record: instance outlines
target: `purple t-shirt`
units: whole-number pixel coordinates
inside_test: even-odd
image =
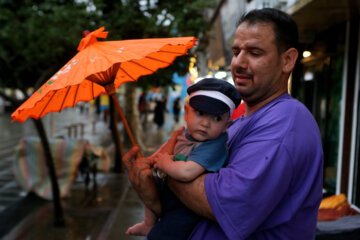
[[[313,117],[303,104],[292,98],[288,94],[284,94],[249,116],[237,119],[228,129],[229,137],[229,158],[228,165],[217,173],[206,174],[205,187],[207,198],[216,218],[218,223],[207,220],[202,220],[193,231],[189,239],[238,239],[267,239],[275,240],[290,239],[294,240],[315,239],[315,234],[318,208],[322,197],[322,184],[323,154],[319,129]]]

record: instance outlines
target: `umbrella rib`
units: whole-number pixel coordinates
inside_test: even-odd
[[[135,81],[137,80],[133,78],[129,73],[124,70],[126,69],[123,69],[120,65],[119,69],[120,69],[130,78],[134,81]]]
[[[132,63],[133,63],[139,66],[152,72],[153,74],[154,72],[154,71],[136,62],[132,60],[128,61]]]
[[[72,107],[76,106],[75,105],[75,103],[78,91],[80,83],[79,85],[78,83],[77,87],[74,97]]]
[[[40,115],[38,116],[41,118],[43,113],[51,101],[54,96],[58,90],[54,90],[54,92],[52,96],[50,97],[49,101],[47,101],[46,105],[44,107],[41,111]]]
[[[147,56],[144,58],[146,58],[160,62],[168,64],[171,64],[171,62],[169,62],[158,59],[151,57]]]
[[[94,99],[94,94],[95,96],[94,91],[94,82],[91,81],[91,89],[92,99]]]
[[[64,97],[61,105],[58,111],[60,112],[62,109],[68,94],[70,90],[71,86],[69,86]]]
[[[178,52],[166,51],[160,50],[156,52],[168,53],[177,54],[184,54],[184,52]]]

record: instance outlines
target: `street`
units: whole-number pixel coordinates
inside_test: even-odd
[[[65,220],[68,224],[66,228],[60,230],[51,226],[53,213],[51,203],[29,194],[20,188],[13,175],[12,166],[15,159],[15,150],[20,139],[25,136],[38,136],[31,118],[24,123],[11,122],[11,116],[3,114],[0,118],[0,123],[2,127],[0,145],[0,213],[4,218],[0,230],[0,234],[4,234],[7,239],[37,239],[38,236],[47,234],[52,238],[53,232],[61,232],[58,239],[62,239],[66,235],[68,239],[82,239],[96,237],[103,239],[111,239],[115,238],[126,239],[142,239],[141,237],[127,236],[125,232],[127,228],[143,219],[143,205],[132,188],[125,173],[115,174],[110,172],[98,174],[96,178],[97,190],[87,192],[82,178],[78,177],[72,188],[70,198],[62,199],[63,206],[65,211]],[[41,119],[48,135],[52,133],[54,137],[67,137],[68,133],[67,126],[79,123],[84,123],[84,138],[91,143],[104,146],[113,160],[113,151],[111,135],[107,124],[101,116],[97,117],[91,112],[87,114],[81,114],[79,108],[70,108],[58,113],[49,114]],[[165,113],[165,124],[160,128],[153,123],[153,114],[149,114],[146,129],[141,133],[144,146],[143,151],[146,155],[150,154],[169,138],[172,132],[184,123],[182,116],[180,122],[175,125],[172,114]],[[123,131],[121,121],[118,125],[119,131]],[[80,137],[81,128],[77,128],[78,137]],[[88,190],[93,189],[91,183]],[[93,123],[96,118],[94,130]],[[36,227],[32,223],[37,222]]]
[[[15,149],[20,139],[24,136],[32,136],[36,134],[33,127],[31,126],[32,122],[28,121],[23,124],[17,122],[11,123],[11,116],[3,114],[0,117],[0,124],[1,128],[0,135],[0,212],[4,210],[8,206],[26,194],[20,188],[16,182],[12,170],[12,163],[15,157]]]
[[[14,180],[12,170],[12,163],[15,157],[15,150],[21,137],[38,136],[32,119],[28,119],[25,123],[13,122],[9,114],[0,114],[0,124],[1,128],[0,135],[0,212],[9,204],[19,197],[25,195],[18,187]],[[97,116],[91,111],[87,114],[81,114],[79,108],[68,108],[59,113],[52,113],[47,115],[41,119],[49,137],[67,137],[68,133],[68,126],[80,123],[84,123],[84,134],[90,143],[98,144],[100,137],[102,143],[107,142],[110,146],[111,140],[104,130],[106,123],[101,120],[101,116],[96,122]],[[175,126],[172,116],[167,113],[165,122],[161,129],[158,129],[156,125],[152,122],[152,114],[149,114],[147,128],[142,134],[153,133],[160,133],[154,135],[156,139],[144,137],[144,143],[149,147],[154,143],[165,142],[176,126],[183,124],[183,120]],[[81,129],[79,124],[77,131],[78,137],[80,137]],[[119,124],[119,130],[121,130],[122,124]],[[76,134],[72,131],[72,137]],[[95,129],[92,128],[95,123]],[[104,140],[105,137],[109,139]]]
[[[15,158],[15,151],[20,139],[23,137],[32,136],[37,136],[37,133],[32,118],[23,123],[15,122],[11,122],[12,120],[9,114],[0,114],[0,124],[1,128],[0,135],[0,212],[2,211],[11,204],[20,198],[28,194],[21,189],[15,180],[12,169],[12,165]],[[49,114],[41,119],[48,135],[49,136],[53,132],[55,137],[59,137],[61,136],[66,137],[68,133],[67,126],[77,123],[85,123],[85,131],[92,131],[91,119],[86,115],[79,114],[79,109],[74,108],[72,109],[66,109],[60,113],[53,113],[53,117]],[[80,127],[78,131],[80,134]]]

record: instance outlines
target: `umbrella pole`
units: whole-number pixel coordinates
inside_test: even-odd
[[[125,117],[121,107],[116,96],[116,94],[111,94],[111,96],[119,113],[123,123],[128,135],[133,146],[137,145],[137,144],[131,130]],[[140,150],[139,153],[139,157],[143,157],[143,155]]]
[[[42,144],[43,147],[46,160],[47,167],[49,172],[49,176],[51,181],[52,187],[53,200],[54,208],[54,213],[55,217],[54,226],[58,227],[62,227],[66,225],[65,224],[62,207],[61,205],[60,198],[59,188],[56,176],[56,172],[54,166],[54,162],[52,157],[50,148],[48,140],[42,123],[40,119],[34,119],[34,122],[39,134]]]

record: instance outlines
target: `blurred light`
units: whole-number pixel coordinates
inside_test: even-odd
[[[205,76],[199,77],[193,81],[195,82],[193,83],[196,83],[201,80],[205,78],[210,78],[213,76],[211,75],[207,75]]]
[[[314,73],[312,72],[305,72],[304,76],[304,80],[307,81],[312,81],[314,78]]]
[[[309,51],[303,51],[303,57],[306,58],[311,56],[311,52]]]
[[[195,67],[196,59],[197,58],[192,57],[191,59],[190,57],[189,69],[190,77],[191,81],[192,81],[198,77],[198,71],[196,65]]]
[[[222,79],[226,77],[227,75],[225,71],[218,71],[220,72],[216,72],[214,76],[216,77],[214,78],[217,78]]]

